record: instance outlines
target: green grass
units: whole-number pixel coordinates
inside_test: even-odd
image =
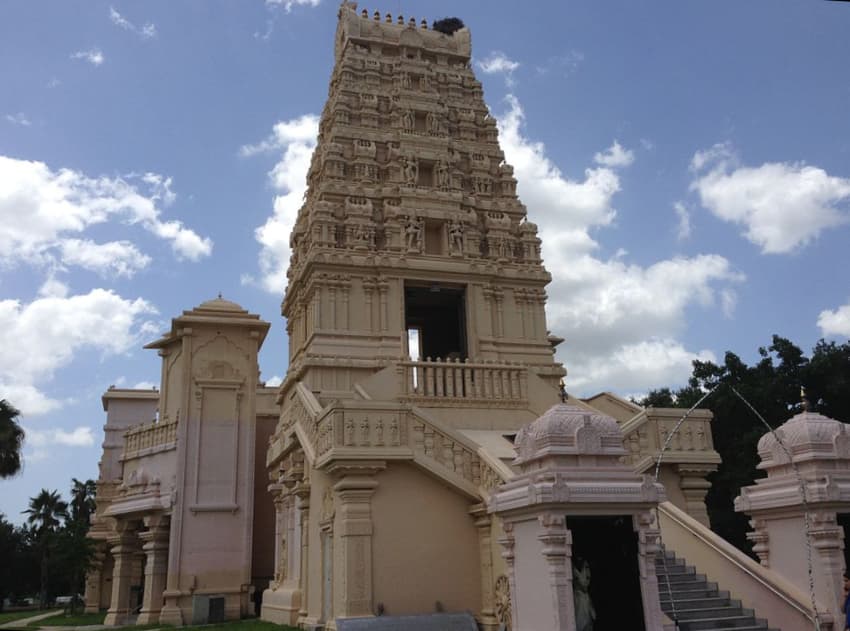
[[[67,614],[61,614],[57,616],[34,622],[29,625],[38,627],[45,626],[73,626],[96,625],[103,624],[106,613],[100,612],[98,613],[79,613],[75,615]]]
[[[243,620],[227,622],[221,624],[181,627],[178,629],[202,629],[205,631],[209,630],[234,631],[297,631],[295,627],[283,626],[254,618],[243,619]]]
[[[6,612],[0,613],[0,624],[3,624],[22,619],[38,615],[42,613],[46,613],[46,611],[37,609],[29,609],[22,611]]]

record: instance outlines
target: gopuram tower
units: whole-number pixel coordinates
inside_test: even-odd
[[[263,599],[263,617],[280,623],[334,627],[341,618],[470,610],[486,630],[506,622],[507,581],[499,547],[500,525],[487,515],[482,504],[494,487],[511,476],[512,440],[518,428],[536,418],[558,400],[557,383],[566,371],[555,361],[544,310],[549,275],[542,265],[537,229],[516,194],[516,181],[498,142],[497,125],[484,102],[482,88],[471,69],[471,38],[466,27],[446,33],[429,29],[427,22],[358,10],[354,2],[342,2],[335,42],[335,65],[308,176],[308,192],[292,232],[289,281],[282,307],[289,333],[289,369],[278,396],[282,415],[268,447],[267,464],[276,509],[275,576]]]

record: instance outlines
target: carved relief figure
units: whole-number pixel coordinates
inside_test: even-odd
[[[405,184],[412,186],[416,186],[418,179],[418,160],[414,157],[403,157],[403,173]]]
[[[441,121],[439,115],[431,112],[426,115],[426,126],[429,132],[433,134],[442,134],[442,126]]]
[[[401,115],[402,127],[405,131],[413,131],[415,124],[415,118],[413,112],[409,110],[405,110]]]
[[[405,228],[406,243],[408,251],[421,251],[422,247],[423,226],[423,222],[421,218],[408,218]]]
[[[435,170],[436,179],[438,187],[442,190],[447,190],[450,186],[450,174],[449,167],[446,161],[441,159],[436,165]]]
[[[450,252],[453,254],[462,254],[464,250],[464,228],[461,222],[454,219],[451,219],[449,225],[449,240]]]

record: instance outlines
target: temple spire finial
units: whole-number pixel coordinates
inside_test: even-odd
[[[809,400],[807,394],[805,386],[801,386],[800,391],[801,400],[802,408],[803,412],[807,412],[811,411],[811,405]]]

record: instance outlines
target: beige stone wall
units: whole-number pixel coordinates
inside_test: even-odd
[[[372,500],[374,528],[373,543],[374,602],[383,604],[390,615],[432,612],[438,600],[447,611],[479,610],[481,601],[480,561],[477,530],[469,513],[470,504],[466,499],[407,464],[391,464],[387,469],[377,475],[379,485]]]

